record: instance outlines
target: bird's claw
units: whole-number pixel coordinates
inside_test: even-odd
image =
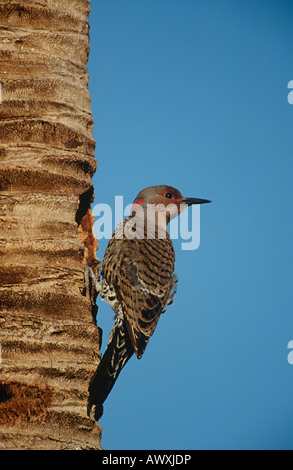
[[[98,278],[96,277],[92,268],[87,265],[84,265],[85,269],[84,278],[84,286],[83,290],[84,296],[88,288],[90,291],[93,285],[97,293],[101,292],[100,291],[100,279],[99,281],[101,267],[101,263],[102,262],[98,261],[96,266],[95,266],[98,272]]]

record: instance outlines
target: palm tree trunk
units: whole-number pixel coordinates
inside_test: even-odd
[[[1,348],[0,381],[0,448],[13,449],[100,449],[101,427],[86,415],[88,382],[96,367],[96,359],[99,354],[99,332],[93,321],[94,309],[91,297],[83,295],[83,263],[94,263],[97,244],[92,232],[93,222],[90,206],[93,196],[92,177],[97,166],[94,157],[95,143],[92,138],[93,123],[86,65],[89,52],[89,0],[34,0],[9,2],[0,0],[0,80],[2,87],[2,101],[0,108],[0,337]]]

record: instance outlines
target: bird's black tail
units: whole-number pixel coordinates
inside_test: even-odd
[[[95,419],[99,420],[103,413],[103,404],[113,387],[122,369],[133,354],[134,351],[130,341],[125,323],[123,321],[122,325],[117,325],[113,333],[112,338],[100,363],[96,371],[91,380],[89,387],[88,416],[90,415],[92,407],[96,404],[95,413]]]

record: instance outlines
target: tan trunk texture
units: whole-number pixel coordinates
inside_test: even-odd
[[[92,137],[93,124],[86,66],[89,52],[89,30],[88,17],[90,5],[89,0],[72,0],[6,1],[0,0],[0,76],[2,101],[0,105],[0,332],[1,353],[0,374],[0,449],[100,449],[101,427],[86,414],[89,381],[96,368],[99,351],[99,332],[94,321],[95,312],[92,297],[83,293],[84,271],[83,263],[93,265],[97,244],[93,234],[93,217],[89,208],[93,198],[92,177],[96,168],[95,143]]]

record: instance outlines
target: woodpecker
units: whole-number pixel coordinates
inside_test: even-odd
[[[212,202],[206,199],[186,198],[175,188],[165,185],[145,187],[136,197],[132,206],[130,216],[118,224],[108,244],[98,278],[94,274],[91,268],[86,266],[85,281],[86,288],[91,283],[101,298],[106,300],[115,313],[115,321],[109,336],[107,349],[90,383],[89,390],[88,415],[95,404],[95,419],[99,419],[103,413],[103,405],[122,369],[134,353],[139,360],[141,358],[160,318],[166,307],[172,303],[176,288],[176,277],[174,273],[175,257],[173,244],[166,229],[170,220],[180,214],[184,209],[193,204],[200,204]]]

